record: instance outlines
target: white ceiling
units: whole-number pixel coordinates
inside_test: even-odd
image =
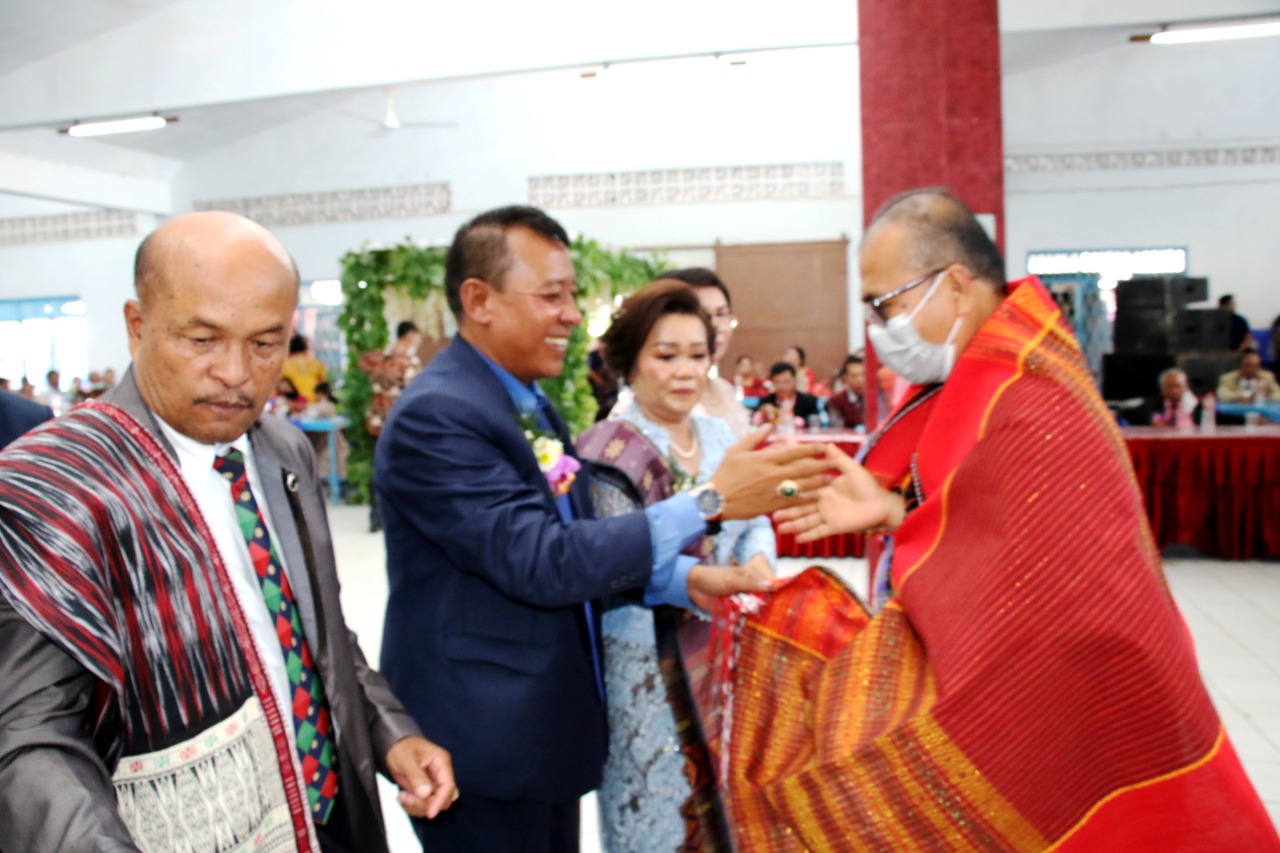
[[[856,41],[856,0],[791,0],[788,16],[778,16],[775,0],[649,0],[643,11],[623,0],[497,0],[484,4],[423,4],[414,0],[270,0],[0,0],[0,150],[129,175],[166,180],[185,164],[240,140],[307,117],[323,116],[338,132],[380,134],[387,86],[395,86],[397,112],[405,124],[453,121],[432,98],[441,81],[494,73],[656,57]],[[1083,55],[1123,38],[1138,25],[1280,11],[1278,0],[1005,0],[1000,7],[1006,73],[1061,60],[1064,54]],[[56,136],[56,128],[84,118],[152,111],[178,115],[179,121],[165,130],[85,141]],[[0,194],[6,188],[0,159]]]
[[[0,76],[41,58],[49,56],[150,14],[157,8],[178,0],[1,0],[0,5],[0,19],[4,22],[0,29]]]

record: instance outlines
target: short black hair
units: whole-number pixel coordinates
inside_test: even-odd
[[[506,241],[506,232],[513,227],[525,227],[549,239],[567,247],[570,241],[566,231],[559,223],[540,209],[529,206],[514,205],[488,211],[478,215],[459,228],[447,253],[445,269],[445,290],[450,309],[456,318],[461,319],[463,315],[460,293],[461,284],[469,278],[477,278],[500,290],[511,260]]]
[[[1219,298],[1218,303],[1218,308],[1225,308],[1230,301],[1231,303],[1234,299],[1234,294],[1224,294]]]
[[[1004,260],[994,242],[978,221],[972,210],[950,190],[944,187],[932,187],[907,191],[890,199],[874,215],[866,230],[867,235],[884,222],[896,222],[906,227],[911,234],[909,263],[921,271],[944,268],[950,263],[959,263],[969,268],[974,275],[1002,294],[1007,293]]]
[[[842,373],[852,364],[864,364],[865,360],[863,356],[856,354],[849,354],[846,358],[842,367]]]
[[[395,334],[397,340],[404,338],[408,334],[419,331],[417,325],[411,321],[402,321],[397,325]]]
[[[780,361],[773,364],[769,374],[771,378],[782,373],[790,373],[794,377],[796,373],[795,367],[788,362]]]
[[[662,279],[670,279],[683,282],[697,288],[713,287],[719,290],[724,296],[728,305],[732,306],[731,296],[727,287],[714,271],[703,267],[691,267],[662,272],[657,278]]]
[[[299,334],[292,336],[289,342],[289,354],[292,355],[299,353],[304,352],[308,349],[308,343],[307,339],[304,335]]]
[[[796,350],[802,365],[807,364],[807,356],[804,348],[798,345],[792,345],[788,348]]]

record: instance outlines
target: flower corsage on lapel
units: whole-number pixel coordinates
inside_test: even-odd
[[[529,413],[516,416],[535,456],[540,470],[546,478],[553,495],[560,497],[568,494],[578,472],[581,468],[579,461],[565,452],[563,443],[551,433],[537,425],[536,414]]]

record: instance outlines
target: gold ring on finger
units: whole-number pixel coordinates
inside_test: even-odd
[[[787,479],[780,481],[775,491],[780,498],[791,499],[797,497],[800,493],[799,485],[793,479]]]

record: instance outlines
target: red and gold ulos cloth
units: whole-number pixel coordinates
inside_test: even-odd
[[[1275,851],[1280,841],[1233,751],[1201,681],[1187,632],[1167,589],[1121,437],[1056,306],[1040,284],[1033,279],[1013,283],[1010,294],[964,351],[944,389],[933,397],[923,430],[902,430],[914,446],[904,451],[891,431],[882,436],[865,463],[884,482],[899,483],[913,470],[924,499],[895,533],[891,601],[872,619],[832,576],[812,569],[773,593],[755,613],[722,617],[709,646],[711,677],[700,691],[708,733],[721,761],[739,851],[969,850],[996,851]],[[732,726],[719,725],[726,707]]]

